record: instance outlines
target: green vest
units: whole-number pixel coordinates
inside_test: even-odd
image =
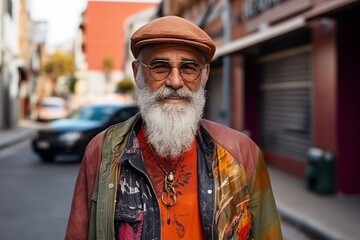
[[[116,195],[119,180],[120,166],[117,162],[121,153],[125,147],[130,133],[133,126],[139,117],[139,113],[128,120],[114,125],[107,129],[104,133],[102,148],[102,156],[99,173],[95,182],[94,191],[92,197],[92,202],[89,229],[89,240],[106,239],[115,239],[114,223],[114,219]],[[113,202],[108,200],[113,199]]]

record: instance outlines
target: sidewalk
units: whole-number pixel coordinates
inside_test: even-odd
[[[9,146],[20,143],[21,142],[30,138],[36,134],[36,129],[20,126],[17,127],[9,129],[0,129],[0,151]]]
[[[324,196],[309,192],[306,188],[305,180],[297,178],[269,166],[269,171],[276,202],[283,221],[286,221],[305,232],[317,240],[356,240],[360,239],[360,196],[345,197],[336,195]],[[10,130],[6,130],[0,129],[0,151],[7,147],[32,137],[36,132],[35,128],[30,128],[28,124],[20,122],[20,126]]]
[[[269,171],[273,190],[278,208],[283,221],[286,221],[300,229],[317,240],[356,240],[360,239],[360,196],[353,196],[349,197],[334,195],[318,195],[307,190],[305,180],[290,175],[269,166]]]

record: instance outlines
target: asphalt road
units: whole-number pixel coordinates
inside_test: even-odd
[[[0,151],[0,240],[16,240],[20,239],[33,240],[63,240],[67,223],[75,181],[79,167],[79,163],[71,159],[61,159],[54,163],[42,163],[37,156],[32,152],[29,141],[25,141],[15,146]],[[301,232],[295,227],[284,222],[282,227],[285,240],[311,240],[305,234]]]
[[[5,149],[0,152],[0,240],[17,240],[21,239],[32,240],[63,240],[67,223],[73,190],[76,177],[79,166],[79,162],[61,162],[50,164],[41,163],[37,156],[33,153],[30,147],[29,140],[16,146]]]

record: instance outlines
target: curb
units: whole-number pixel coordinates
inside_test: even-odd
[[[340,234],[332,230],[327,228],[320,224],[319,223],[307,218],[299,213],[295,213],[290,210],[284,206],[277,204],[278,211],[280,215],[282,220],[290,224],[306,234],[308,236],[314,239],[319,240],[345,240],[345,238]]]
[[[29,128],[25,128],[21,127],[22,128],[18,128],[15,130],[11,130],[8,132],[12,131],[12,133],[5,133],[4,136],[6,138],[4,141],[0,141],[0,151],[4,149],[13,145],[15,145],[27,140],[35,136],[36,135],[36,131],[33,129]]]

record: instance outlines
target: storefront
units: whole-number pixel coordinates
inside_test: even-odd
[[[203,27],[215,41],[218,47],[212,65],[212,71],[208,85],[209,94],[205,117],[223,123],[229,118],[229,126],[249,134],[263,149],[267,163],[291,174],[305,178],[308,164],[308,151],[312,146],[331,152],[335,162],[336,170],[333,177],[336,181],[336,192],[346,194],[360,194],[360,186],[353,183],[360,182],[360,176],[355,171],[360,164],[356,159],[357,153],[355,144],[359,135],[360,109],[356,107],[359,100],[360,84],[358,80],[360,73],[360,46],[359,21],[360,14],[359,1],[334,0],[314,1],[295,0],[279,1],[250,0],[248,1],[215,1],[212,14],[207,12],[206,21],[201,21]],[[225,23],[227,19],[219,11],[217,5],[231,2],[231,34],[230,41]],[[200,3],[187,12],[202,8]],[[192,17],[185,12],[183,16]]]

